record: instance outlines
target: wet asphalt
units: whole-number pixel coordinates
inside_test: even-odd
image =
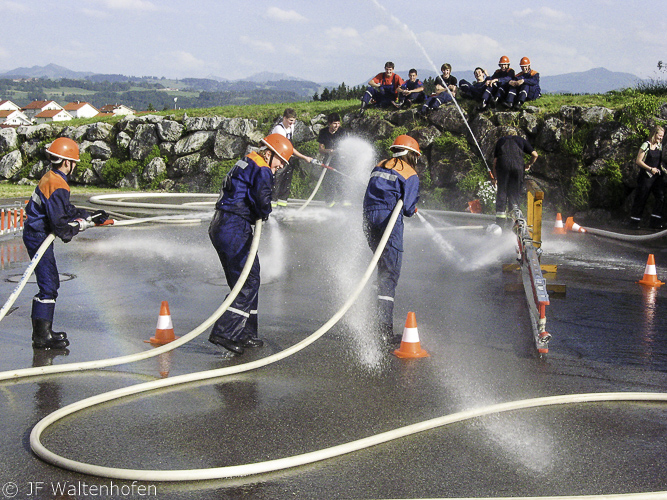
[[[415,311],[421,344],[430,358],[399,360],[373,332],[373,280],[341,321],[310,346],[284,360],[253,371],[134,396],[80,412],[55,424],[43,435],[43,443],[54,452],[79,461],[112,467],[146,469],[196,469],[260,462],[318,450],[448,414],[493,404],[546,396],[599,392],[664,392],[667,387],[667,287],[646,288],[636,283],[643,276],[649,252],[655,255],[659,279],[667,280],[667,243],[663,240],[640,243],[619,242],[587,234],[552,235],[545,227],[542,264],[557,264],[557,273],[546,280],[564,286],[565,293],[553,293],[547,311],[547,329],[553,337],[545,360],[536,356],[524,293],[515,291],[521,275],[501,270],[516,259],[513,234],[493,238],[481,229],[451,229],[463,221],[438,212],[424,213],[446,244],[438,243],[419,220],[406,220],[404,265],[396,296],[394,330],[401,333],[408,311]],[[98,498],[229,499],[420,498],[619,494],[667,490],[667,411],[663,403],[585,403],[510,412],[457,423],[317,463],[271,473],[231,479],[156,483],[113,480],[71,472],[44,462],[31,453],[28,435],[36,422],[58,408],[99,393],[142,382],[247,362],[281,351],[312,334],[337,311],[361,277],[372,255],[362,236],[359,207],[325,209],[317,206],[298,212],[293,208],[279,210],[264,228],[259,252],[262,269],[259,312],[260,334],[267,345],[233,358],[207,341],[207,332],[171,353],[135,363],[86,372],[48,375],[0,383],[0,414],[2,418],[0,493],[5,498]],[[68,244],[56,242],[56,255],[62,279],[54,327],[66,330],[72,343],[67,356],[32,351],[30,337],[30,300],[37,286],[30,282],[15,304],[17,308],[0,322],[0,371],[113,357],[149,350],[162,300],[168,302],[176,336],[186,334],[210,316],[229,292],[207,233],[209,212],[196,212],[201,221],[190,225],[144,225],[90,229]],[[27,264],[18,237],[2,240],[1,297],[9,297]]]

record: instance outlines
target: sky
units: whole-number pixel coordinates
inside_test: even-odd
[[[364,83],[383,70],[385,61],[393,61],[399,74],[413,68],[435,71],[444,61],[452,64],[455,76],[466,77],[477,65],[494,72],[501,55],[507,55],[518,72],[521,57],[530,57],[532,68],[545,76],[584,71],[598,67],[633,74],[641,78],[667,78],[657,67],[658,61],[667,62],[667,6],[661,1],[605,0],[530,1],[370,0],[248,0],[244,1],[206,0],[187,2],[175,0],[0,0],[0,17],[3,21],[3,35],[0,39],[0,70],[55,64],[75,71],[173,78],[220,78],[235,80],[266,71],[318,82],[342,82],[355,86]]]

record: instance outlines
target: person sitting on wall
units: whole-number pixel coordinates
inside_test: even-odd
[[[425,100],[424,85],[422,81],[418,79],[417,69],[409,69],[409,79],[400,86],[398,90],[398,99],[396,102],[392,101],[392,103],[396,108],[409,107],[413,104],[421,103]]]
[[[520,62],[522,71],[515,75],[514,79],[508,83],[511,87],[503,104],[505,107],[510,108],[520,109],[523,105],[525,101],[538,99],[541,95],[541,91],[539,83],[539,72],[531,70],[529,57],[523,57]]]
[[[387,107],[392,102],[397,99],[398,89],[404,82],[402,78],[394,72],[395,66],[393,62],[389,61],[385,63],[385,71],[378,74],[367,83],[369,85],[361,98],[361,108],[359,114],[362,115],[367,107],[374,104],[379,107]]]
[[[442,105],[452,102],[457,92],[457,78],[451,75],[451,65],[445,62],[441,67],[442,74],[436,78],[435,92],[431,96],[427,98],[419,113],[423,115],[438,108]]]
[[[475,100],[482,101],[483,94],[486,89],[486,85],[485,83],[488,77],[487,73],[482,67],[477,67],[474,71],[475,82],[471,83],[464,79],[459,82],[460,95],[463,97]]]
[[[510,59],[506,56],[502,56],[499,61],[499,69],[495,71],[491,77],[487,79],[485,83],[487,87],[482,97],[482,103],[479,108],[479,111],[485,111],[488,107],[490,102],[495,107],[496,103],[501,102],[505,97],[511,88],[509,82],[515,78],[515,72],[510,66]]]

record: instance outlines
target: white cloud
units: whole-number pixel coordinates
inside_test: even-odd
[[[259,40],[249,37],[244,35],[240,37],[241,42],[247,47],[253,48],[262,52],[271,53],[275,52],[275,47],[271,42]]]
[[[206,66],[206,62],[202,60],[197,58],[192,54],[185,51],[179,50],[170,53],[169,57],[171,61],[180,67],[184,69],[194,69],[201,68]]]
[[[270,7],[266,12],[265,17],[278,21],[283,22],[304,22],[308,19],[294,10],[285,11],[277,7]]]
[[[521,11],[516,11],[513,15],[520,18],[529,18],[554,21],[565,21],[572,17],[563,12],[552,9],[548,7],[542,7],[538,9],[534,9],[528,8]]]
[[[145,0],[102,0],[103,5],[110,9],[119,10],[144,11],[155,11],[159,9],[152,2]]]
[[[110,15],[106,12],[100,10],[84,8],[85,9],[82,9],[83,14],[89,17],[96,19],[106,19],[110,17]]]
[[[23,12],[27,12],[28,8],[24,5],[20,3],[11,1],[0,1],[0,9],[1,11],[17,13]]]

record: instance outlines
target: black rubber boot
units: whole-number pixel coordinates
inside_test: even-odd
[[[65,332],[52,332],[52,322],[48,320],[36,318],[32,318],[33,333],[32,331],[33,348],[40,349],[65,349],[69,344]]]

